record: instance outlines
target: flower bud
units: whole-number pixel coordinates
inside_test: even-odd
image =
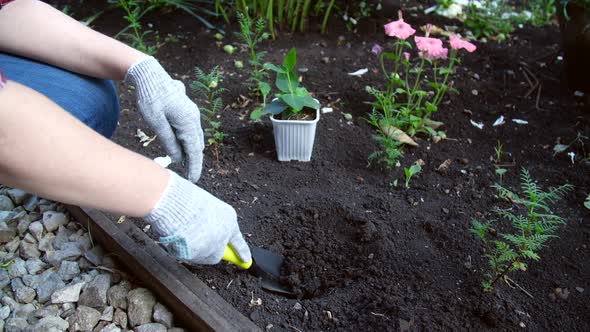
[[[218,82],[216,81],[211,81],[209,85],[209,88],[216,88],[218,84]]]

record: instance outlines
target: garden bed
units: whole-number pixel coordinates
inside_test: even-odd
[[[334,112],[321,115],[311,163],[277,162],[270,122],[252,123],[247,119],[252,107],[229,107],[222,112],[223,128],[228,137],[220,150],[220,164],[215,163],[211,151],[206,149],[204,172],[199,184],[237,209],[240,225],[249,243],[283,253],[290,268],[290,281],[297,284],[301,299],[288,299],[264,292],[255,278],[229,265],[191,267],[191,271],[260,327],[275,330],[445,330],[517,329],[544,330],[590,330],[587,304],[590,298],[589,262],[590,212],[581,205],[590,190],[589,162],[572,163],[566,154],[553,155],[553,145],[572,141],[579,132],[590,137],[590,118],[560,82],[563,64],[552,57],[559,49],[559,32],[556,27],[519,29],[504,43],[477,43],[478,51],[463,58],[455,84],[462,94],[448,97],[433,118],[444,123],[448,140],[437,143],[419,139],[420,148],[407,149],[401,164],[407,167],[419,159],[424,161],[423,171],[412,179],[410,190],[403,187],[403,169],[387,172],[366,165],[368,156],[379,147],[372,141],[373,130],[364,119],[370,110],[365,86],[380,83],[377,59],[370,51],[373,42],[386,43],[380,26],[389,21],[378,18],[364,25],[360,35],[333,26],[328,34],[284,34],[263,45],[269,60],[277,64],[288,49],[296,46],[304,84],[324,106],[333,103]],[[568,182],[576,186],[553,211],[569,222],[541,253],[542,261],[530,264],[527,272],[514,273],[513,280],[531,295],[500,282],[493,293],[482,290],[483,245],[469,230],[472,218],[491,218],[494,207],[508,207],[491,187],[498,179],[491,160],[498,140],[504,144],[508,164],[505,185],[517,187],[521,167],[527,168],[542,186],[554,186]],[[247,94],[243,76],[234,68],[233,60],[246,60],[245,53],[225,54],[216,44],[212,34],[190,17],[179,13],[161,13],[145,18],[166,42],[156,55],[166,68],[189,86],[195,65],[207,70],[219,64],[225,72],[223,102],[229,106]],[[114,141],[151,158],[166,154],[157,140],[144,148],[135,136],[137,128],[152,134],[136,112],[129,91],[121,85],[122,113]],[[119,16],[111,12],[96,21],[96,28],[112,36],[123,26]],[[536,93],[524,98],[530,88],[522,72],[525,66],[543,83],[538,104]],[[442,19],[407,9],[405,19],[415,26]],[[366,66],[370,71],[360,78],[347,75]],[[503,126],[491,127],[500,114],[509,119]],[[553,297],[556,288],[569,289],[569,296]],[[445,160],[451,160],[448,172],[436,171]],[[482,131],[470,124],[470,120],[486,123]],[[511,119],[527,119],[528,125],[515,124]],[[251,306],[251,299],[261,298],[263,304]],[[344,119],[342,112],[352,114],[352,121]],[[401,180],[396,188],[390,184],[396,179]],[[225,41],[237,41],[230,33]]]

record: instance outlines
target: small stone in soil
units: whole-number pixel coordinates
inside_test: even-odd
[[[293,307],[294,310],[300,310],[302,309],[302,305],[299,303],[295,303],[295,305]]]
[[[575,289],[580,293],[583,293],[584,292],[584,288],[580,287],[576,287]]]
[[[330,61],[329,57],[322,57],[321,61],[323,62],[321,63],[328,64]]]

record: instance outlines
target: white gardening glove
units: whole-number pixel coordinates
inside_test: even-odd
[[[165,246],[169,252],[177,258],[195,264],[215,264],[220,261],[228,244],[232,247],[240,259],[244,262],[249,262],[251,258],[250,250],[239,229],[235,210],[229,205],[171,171],[170,178],[166,188],[153,210],[144,218],[160,236],[159,242]]]
[[[198,106],[187,97],[184,84],[180,81],[172,79],[155,58],[148,57],[130,66],[126,75],[125,82],[135,86],[137,110],[141,113],[144,119],[157,135],[167,152],[174,162],[179,162],[186,158],[188,172],[188,179],[193,182],[197,182],[201,174],[203,158],[204,140]]]

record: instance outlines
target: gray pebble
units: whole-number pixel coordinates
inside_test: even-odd
[[[22,285],[24,286],[16,290],[15,295],[15,300],[21,303],[31,303],[35,298],[36,294],[35,290],[29,287]]]
[[[10,284],[10,280],[11,280],[8,272],[4,269],[0,269],[0,289],[5,287]]]
[[[23,202],[23,206],[27,211],[31,212],[35,210],[36,210],[37,207],[39,202],[39,198],[37,196],[33,195],[29,195],[25,200],[24,204]]]
[[[18,239],[18,237],[16,237],[17,231],[14,227],[8,226],[5,221],[0,221],[0,243],[8,243],[12,241],[16,238]]]
[[[79,305],[83,305],[89,307],[103,309],[107,304],[107,293],[110,287],[111,283],[111,276],[108,274],[100,274],[94,278],[91,282],[87,284],[83,292],[80,296]]]
[[[6,244],[5,245],[5,249],[12,253],[16,252],[20,244],[20,239],[19,237],[14,237],[13,240]],[[16,234],[14,235],[16,236]]]
[[[171,312],[163,305],[159,303],[156,303],[153,310],[153,321],[157,323],[160,323],[170,329],[173,325],[173,316]]]
[[[130,326],[134,327],[137,326],[149,323],[151,320],[153,308],[156,302],[154,297],[152,293],[148,290],[144,288],[138,288],[130,291],[127,296],[128,302],[128,313],[127,311]]]
[[[48,232],[52,232],[56,230],[58,230],[59,226],[67,225],[68,221],[67,217],[64,213],[53,211],[47,211],[43,213],[43,217],[42,222],[45,228]]]
[[[5,305],[0,308],[0,320],[6,320],[9,316],[11,312],[11,310],[9,306]]]
[[[92,330],[99,320],[101,315],[101,313],[95,309],[83,305],[79,306],[74,314],[68,317],[68,322],[70,325],[69,329],[76,331],[85,331]]]
[[[20,258],[16,258],[13,263],[9,266],[8,271],[10,278],[16,278],[21,277],[27,274],[26,266],[25,265],[25,261]]]
[[[56,331],[64,331],[69,328],[69,323],[63,319],[59,317],[53,316],[48,316],[43,318],[39,321],[31,328],[30,332],[45,332],[53,330]]]
[[[79,248],[73,243],[68,244],[70,245],[64,246],[64,250],[50,251],[46,251],[45,256],[45,261],[52,265],[56,267],[60,266],[60,262],[67,260],[75,260],[79,258],[82,254]]]
[[[39,302],[44,303],[50,299],[53,292],[64,287],[65,283],[61,279],[57,273],[51,271],[48,276],[47,276],[40,281],[36,288],[37,292],[38,300]]]
[[[39,221],[33,221],[29,226],[29,230],[34,238],[35,238],[37,242],[41,240],[43,236],[43,233],[44,229],[43,224]]]
[[[5,324],[4,329],[5,332],[22,332],[26,330],[29,326],[29,325],[25,319],[17,317],[13,317],[6,320]]]
[[[54,251],[53,242],[56,236],[52,233],[47,233],[39,242],[38,249],[43,252]]]
[[[113,323],[119,326],[124,329],[126,329],[128,324],[128,320],[126,312],[120,309],[116,309],[113,318]]]
[[[120,328],[113,323],[106,325],[104,328],[99,331],[100,332],[121,332],[121,328]]]
[[[14,209],[15,208],[14,204],[11,199],[7,196],[3,195],[0,195],[0,211],[10,211]]]
[[[47,266],[47,264],[38,258],[29,258],[25,263],[26,268],[29,274],[36,274]]]
[[[55,304],[59,303],[78,302],[80,294],[82,287],[86,284],[82,283],[78,283],[76,284],[72,284],[59,289],[53,292],[51,296],[51,303]]]
[[[69,281],[73,279],[75,277],[80,274],[80,269],[77,261],[62,261],[58,273],[60,275],[61,279],[65,281]]]
[[[122,281],[122,282],[110,288],[107,292],[108,304],[116,308],[120,308],[126,310],[128,306],[127,297],[128,294],[131,289],[131,284],[127,281]]]
[[[158,323],[148,323],[136,327],[134,328],[134,332],[167,332],[167,328],[163,325]]]
[[[20,189],[13,188],[6,191],[6,193],[10,198],[16,205],[21,205],[27,196],[28,194],[24,191]]]
[[[22,258],[27,260],[33,258],[38,258],[41,256],[41,252],[38,249],[38,244],[35,242],[31,243],[24,240],[20,243],[20,248],[19,253]],[[26,234],[29,235],[31,234]]]
[[[17,227],[18,232],[21,237],[25,236],[31,223],[32,221],[24,211],[23,213],[24,215],[19,219]]]
[[[111,306],[107,306],[102,313],[100,320],[109,322],[113,321],[114,312],[114,308]]]

